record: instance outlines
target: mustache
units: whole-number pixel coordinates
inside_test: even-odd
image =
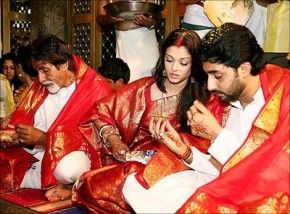
[[[52,81],[46,80],[40,83],[45,86],[51,85],[53,85],[56,84]]]
[[[219,94],[228,95],[224,93],[224,92],[216,90],[211,90],[210,93]]]

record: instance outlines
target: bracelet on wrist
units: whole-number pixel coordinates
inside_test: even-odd
[[[179,157],[178,158],[185,161],[186,160],[189,158],[192,153],[191,149],[187,147],[186,151],[182,154],[177,156]]]
[[[99,132],[99,135],[105,145],[105,146],[110,148],[111,147],[111,143],[108,141],[108,137],[112,135],[115,135],[121,139],[120,133],[119,133],[118,129],[114,127],[111,125],[106,125],[102,127]]]

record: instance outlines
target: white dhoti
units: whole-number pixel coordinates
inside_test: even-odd
[[[89,171],[91,166],[91,162],[89,158],[84,151],[73,151],[62,158],[58,164],[53,174],[57,181],[62,184],[69,184],[73,183],[85,172]],[[21,184],[21,188],[28,188],[41,189],[41,163],[44,151],[38,151],[34,156],[40,160],[32,164],[31,169],[27,170],[25,174]]]
[[[142,78],[140,77],[151,76],[151,71],[156,65],[159,55],[159,50],[157,41],[155,31],[154,29],[150,30],[144,27],[126,31],[120,31],[116,30],[116,57],[120,58],[127,63],[130,69],[131,74],[130,75],[130,82]]]
[[[203,185],[211,181],[217,177],[211,175],[202,173],[192,170],[188,170],[166,176],[148,189],[146,189],[138,182],[133,174],[129,175],[126,180],[124,184],[123,190],[123,194],[126,200],[134,210],[137,213],[175,213],[198,188]]]

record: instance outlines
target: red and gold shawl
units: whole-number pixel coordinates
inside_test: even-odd
[[[267,65],[260,75],[262,88],[266,103],[255,120],[247,138],[240,148],[229,160],[223,167],[221,175],[215,180],[197,190],[179,210],[178,213],[289,213],[289,193],[290,189],[289,184],[289,151],[289,70],[273,65]]]
[[[41,173],[42,183],[42,187],[45,188],[56,184],[56,180],[53,176],[53,172],[61,158],[72,151],[81,150],[87,152],[92,160],[92,164],[96,166],[100,166],[98,158],[94,152],[92,147],[87,143],[78,127],[82,120],[87,120],[93,107],[96,102],[110,93],[111,89],[106,80],[99,75],[94,70],[89,67],[78,57],[74,56],[77,70],[76,89],[49,129],[46,134],[46,140],[45,153],[42,162],[42,169]],[[27,152],[20,147],[13,147],[15,148],[3,149],[0,150],[0,161],[6,161],[7,164],[0,164],[1,172],[5,169],[6,174],[1,174],[1,190],[5,189],[13,190],[18,189],[25,172],[29,169],[31,162],[35,161],[34,157],[27,158]],[[13,129],[16,124],[23,123],[33,126],[35,113],[48,94],[46,89],[37,79],[30,87],[29,91],[13,114],[8,124],[6,124],[6,129]],[[6,169],[12,162],[16,165],[15,163],[21,163],[27,167]],[[7,182],[8,177],[10,183],[14,187],[8,187]],[[11,152],[18,155],[11,157]]]

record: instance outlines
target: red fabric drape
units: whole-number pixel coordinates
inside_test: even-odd
[[[223,173],[215,180],[197,190],[180,209],[177,213],[262,213],[285,213],[289,212],[289,193],[290,189],[289,184],[289,150],[289,70],[272,65],[267,65],[260,75],[263,91],[266,102],[255,121],[249,134],[243,145],[231,158],[225,165],[223,169]]]
[[[78,57],[74,56],[77,70],[76,79],[77,84],[76,89],[54,122],[46,133],[47,137],[46,141],[45,152],[42,163],[42,187],[48,187],[57,183],[53,176],[53,172],[60,159],[69,153],[75,150],[82,150],[87,152],[91,158],[95,168],[100,165],[99,159],[93,151],[93,148],[87,143],[78,127],[82,120],[87,120],[94,105],[97,101],[106,96],[111,92],[111,88],[105,79],[104,79],[88,66]],[[0,165],[1,174],[0,178],[1,182],[9,177],[13,181],[15,187],[7,189],[14,190],[18,188],[26,171],[30,168],[31,162],[36,160],[31,155],[26,152],[20,147],[6,149],[0,149],[0,161],[6,160],[5,164]],[[13,114],[10,120],[4,129],[13,129],[15,125],[21,123],[29,125],[33,125],[35,113],[48,94],[46,88],[42,86],[37,79],[30,88],[27,94],[23,99],[18,107]],[[25,167],[20,168],[10,163],[24,163]],[[1,186],[0,191],[6,191],[7,187]],[[16,156],[10,158],[12,150]],[[1,173],[4,171],[8,173]]]

